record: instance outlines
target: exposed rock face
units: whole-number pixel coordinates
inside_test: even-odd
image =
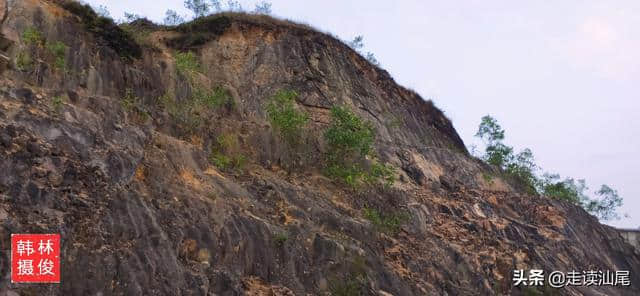
[[[638,252],[640,252],[640,229],[620,229],[618,230],[625,240],[635,247]]]
[[[534,293],[511,287],[513,269],[576,270],[630,270],[631,287],[570,287],[553,292],[568,295],[638,295],[640,291],[640,255],[612,228],[602,225],[577,206],[523,194],[499,177],[489,181],[482,176],[495,173],[469,156],[449,120],[432,104],[394,83],[385,71],[377,69],[338,40],[302,26],[256,16],[223,15],[189,28],[162,29],[140,23],[145,32],[141,57],[124,58],[77,16],[59,6],[62,1],[10,1],[1,32],[11,42],[6,51],[14,66],[2,73],[0,92],[0,292],[16,292],[22,295],[323,295],[347,290],[349,282],[364,295],[492,295]],[[377,128],[376,150],[381,159],[394,166],[401,178],[390,188],[374,188],[355,192],[322,176],[323,147],[322,132],[328,122],[328,109],[334,105],[346,105]],[[9,238],[11,233],[59,233],[63,236],[61,285],[20,285],[9,283]],[[280,139],[268,124],[264,107],[268,98],[281,88],[299,92],[298,105],[312,116],[303,144],[295,151]],[[159,98],[170,93],[178,104],[188,104],[196,90],[194,84],[228,89],[236,104],[192,111],[202,122],[171,116]],[[247,165],[243,171],[225,171],[212,166],[207,157],[221,134],[237,139],[237,152],[247,157]],[[67,45],[65,70],[54,67],[54,60],[44,49],[26,45],[20,34],[33,26],[49,41],[61,41]],[[364,207],[387,213],[401,213],[407,217],[398,232],[382,232],[363,216]],[[203,67],[192,79],[177,73],[172,52],[189,49],[196,53]],[[16,58],[25,51],[35,57],[29,67],[16,67]]]

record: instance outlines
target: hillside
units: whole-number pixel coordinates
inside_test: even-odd
[[[249,14],[218,14],[176,27],[165,27],[139,20],[122,29],[67,1],[0,1],[3,64],[0,87],[0,293],[16,295],[543,295],[640,295],[640,253],[622,239],[618,232],[574,205],[524,193],[494,169],[471,157],[449,119],[432,103],[394,82],[387,72],[376,67],[340,41],[305,25]],[[372,124],[376,136],[372,147],[377,160],[392,167],[397,179],[391,186],[365,185],[356,188],[326,176],[327,143],[324,134],[331,122],[331,108],[340,105]],[[62,238],[62,282],[58,285],[34,285],[10,283],[10,233],[60,233]],[[567,287],[559,290],[525,289],[512,287],[513,269],[558,270],[630,270],[631,287]],[[295,107],[310,117],[295,145],[284,140],[270,121],[266,107],[273,96],[284,90],[296,91]]]

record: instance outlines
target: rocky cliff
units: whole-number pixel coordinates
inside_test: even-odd
[[[470,157],[450,121],[432,103],[396,84],[387,72],[374,66],[339,40],[308,27],[263,16],[240,14],[219,14],[176,27],[161,27],[140,19],[122,29],[69,1],[0,0],[3,63],[0,89],[0,292],[9,295],[543,295],[640,295],[640,255],[613,230],[574,205],[525,194],[491,168]],[[331,106],[345,106],[374,125],[376,132],[375,149],[379,159],[393,167],[398,178],[391,187],[370,186],[356,190],[324,176],[323,164],[326,147],[322,135],[328,124]],[[31,285],[10,283],[10,233],[60,233],[62,237],[62,282],[58,285]],[[567,287],[563,289],[513,288],[513,269],[554,270],[630,270],[631,287]],[[280,138],[267,118],[265,109],[268,99],[281,89],[297,91],[296,106],[311,116],[299,145],[293,148]],[[229,169],[210,159],[223,140],[228,143],[224,152],[235,155],[240,167]],[[225,98],[213,107],[194,104],[194,96],[211,92]],[[188,52],[194,53],[200,66],[188,69],[175,57]],[[392,232],[379,221],[399,216]]]

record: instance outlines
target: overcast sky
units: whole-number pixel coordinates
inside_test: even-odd
[[[506,142],[520,149],[527,147],[532,149],[539,165],[547,171],[586,180],[593,192],[605,183],[615,188],[624,199],[623,213],[628,213],[631,217],[607,223],[618,227],[639,228],[640,221],[640,74],[640,1],[490,1],[486,0],[470,1],[364,1],[324,0],[320,1],[274,0],[272,8],[274,15],[310,25],[348,40],[363,34],[366,52],[370,50],[400,84],[415,90],[425,98],[431,98],[448,116],[468,146],[477,142],[473,136],[483,115],[492,114],[506,130]],[[106,5],[115,19],[121,18],[124,11],[139,14],[160,22],[166,9],[173,9],[186,16],[191,14],[183,7],[183,0],[88,0],[93,6]],[[256,1],[240,1],[245,9],[252,10]]]

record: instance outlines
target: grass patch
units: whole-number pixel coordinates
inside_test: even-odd
[[[184,128],[187,132],[191,133],[199,129],[208,120],[210,109],[215,109],[224,106],[229,110],[234,110],[236,105],[235,101],[228,91],[221,87],[216,87],[211,90],[194,86],[192,96],[189,100],[178,101],[168,93],[159,98],[160,103],[167,112],[180,128]]]
[[[176,98],[168,94],[164,94],[159,100],[163,107],[181,130],[183,128],[186,132],[191,133],[197,130],[202,125],[203,119],[199,114],[195,112],[196,106],[192,100],[180,102],[177,101]]]
[[[216,87],[211,90],[207,90],[202,88],[195,87],[193,96],[195,101],[208,107],[213,108],[218,108],[224,106],[230,109],[235,109],[235,102],[229,92],[229,91],[221,87]]]
[[[492,185],[494,182],[494,176],[490,174],[486,173],[482,173],[482,176],[484,180],[487,184]]]
[[[42,33],[33,27],[27,27],[22,34],[22,41],[29,47],[29,50],[24,50],[19,52],[16,57],[16,67],[21,71],[25,71],[30,70],[33,64],[33,59],[32,54],[39,55],[42,48],[46,48],[46,53],[49,54],[44,56],[48,59],[53,58],[53,68],[60,70],[66,70],[66,57],[67,45],[60,41],[51,42],[46,40]]]
[[[197,56],[193,52],[189,51],[187,52],[175,52],[174,57],[177,71],[184,76],[190,78],[194,73],[200,72],[201,68],[200,61],[199,63]]]
[[[60,41],[55,41],[57,42],[47,43],[46,47],[50,54],[53,55],[54,59],[54,67],[57,69],[62,70],[66,69],[66,53],[67,47],[64,43]]]
[[[217,137],[210,154],[209,159],[213,165],[222,170],[228,171],[230,170],[239,171],[243,170],[247,160],[245,156],[239,152],[240,148],[236,136],[231,134],[222,134]]]
[[[408,220],[408,215],[404,213],[380,213],[378,210],[370,208],[363,208],[363,216],[372,223],[377,230],[391,235],[395,234],[400,230],[402,225]]]
[[[62,96],[54,96],[52,100],[52,104],[55,112],[59,114],[62,110],[63,102]]]
[[[352,275],[347,278],[343,279],[333,279],[330,283],[330,295],[335,296],[359,296],[364,295],[365,287],[365,281],[363,277],[359,275]]]
[[[369,184],[381,183],[386,186],[390,186],[394,183],[395,179],[395,170],[389,165],[384,164],[375,160],[371,162],[368,172],[364,176],[364,181]]]
[[[285,232],[282,232],[275,234],[273,240],[274,238],[274,243],[278,246],[283,246],[289,238],[288,234]]]
[[[32,68],[33,64],[33,60],[29,52],[25,51],[19,51],[16,57],[16,68],[21,71],[28,71]]]
[[[191,96],[191,100],[180,105],[176,105],[174,100],[162,99],[170,114],[180,118],[182,122],[191,123],[190,127],[196,127],[200,126],[192,124],[205,122],[203,116],[207,108],[218,108],[222,106],[226,106],[228,110],[235,110],[236,104],[228,90],[219,86],[210,89],[197,82],[193,77],[203,69],[195,53],[189,51],[187,52],[178,52],[174,53],[174,57],[177,74],[186,78],[192,90]],[[187,120],[187,117],[192,117],[192,120]]]
[[[128,112],[134,112],[138,116],[140,121],[144,123],[148,120],[150,116],[149,112],[144,105],[141,99],[134,94],[132,89],[128,88],[130,89],[126,89],[125,94],[122,99],[121,102],[122,107]]]
[[[123,107],[126,111],[131,111],[137,103],[138,99],[137,98],[134,94],[132,90],[133,89],[127,88],[129,89],[126,89],[124,97],[122,98],[121,103]]]
[[[309,119],[308,114],[302,111],[298,111],[295,107],[295,100],[298,95],[295,91],[279,90],[271,99],[267,105],[266,109],[269,120],[274,128],[278,130],[281,136],[290,144],[296,144],[299,142],[304,126],[308,123]]]
[[[42,46],[45,44],[45,40],[41,32],[36,29],[37,28],[32,27],[28,27],[23,31],[22,36],[22,41],[27,45],[31,45]]]
[[[222,170],[242,170],[246,163],[246,159],[243,155],[239,154],[235,154],[231,156],[228,156],[220,152],[213,152],[210,156],[210,160],[213,165]]]
[[[347,274],[338,278],[334,277],[329,280],[329,290],[332,296],[355,296],[366,295],[367,279],[367,268],[365,260],[362,256],[357,256],[350,261]]]

